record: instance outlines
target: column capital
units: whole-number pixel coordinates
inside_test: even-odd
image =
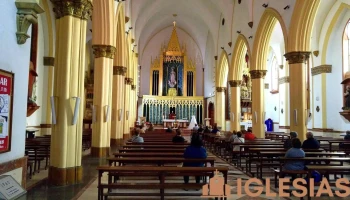
[[[135,90],[136,89],[136,85],[131,85],[131,90]]]
[[[216,87],[216,92],[226,92],[226,87]]]
[[[133,79],[128,77],[125,77],[125,84],[130,85],[132,85],[133,81]]]
[[[59,19],[65,16],[71,16],[86,20],[91,19],[92,13],[92,8],[93,8],[92,4],[90,0],[51,0],[52,4],[53,2],[54,7],[53,11],[55,12],[56,18],[57,19]]]
[[[252,70],[249,72],[251,76],[251,79],[257,79],[264,78],[266,76],[267,70]]]
[[[289,64],[304,63],[309,59],[310,55],[311,52],[307,51],[292,51],[294,52],[289,52],[284,55]]]
[[[232,87],[240,87],[241,83],[241,80],[232,80],[228,81],[228,82],[231,88]]]
[[[95,58],[105,57],[108,58],[113,59],[114,57],[115,51],[116,53],[116,48],[114,46],[108,45],[93,45],[92,48],[93,48],[93,52],[95,56]]]
[[[126,74],[127,68],[122,66],[113,66],[113,75],[118,75],[125,76]]]

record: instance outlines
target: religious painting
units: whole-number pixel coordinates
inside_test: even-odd
[[[0,70],[0,153],[2,153],[10,151],[11,147],[12,120],[13,90],[14,74],[6,71]]]
[[[167,62],[162,66],[164,67],[163,71],[165,72],[163,76],[163,86],[163,96],[182,96],[182,91],[183,77],[182,72],[183,74],[183,64],[181,63],[171,62]]]

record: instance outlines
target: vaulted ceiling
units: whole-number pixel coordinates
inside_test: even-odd
[[[131,3],[131,12],[132,26],[135,32],[135,38],[138,43],[138,52],[141,54],[147,43],[155,34],[165,28],[173,25],[173,21],[177,21],[176,25],[192,36],[198,45],[202,52],[204,54],[207,37],[211,37],[214,42],[218,35],[218,30],[221,18],[224,17],[226,21],[231,21],[234,2],[234,0],[133,0]],[[176,17],[172,16],[176,13]]]

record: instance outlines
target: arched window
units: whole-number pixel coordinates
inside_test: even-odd
[[[279,85],[278,80],[279,82],[279,76],[278,67],[279,67],[276,55],[272,49],[270,56],[270,60],[271,78],[271,93],[278,93],[279,91]]]
[[[350,67],[350,34],[350,20],[349,20],[345,28],[343,38],[343,72],[344,74],[349,71]]]

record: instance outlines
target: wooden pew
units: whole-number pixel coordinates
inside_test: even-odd
[[[116,158],[110,157],[112,158],[107,158],[108,161],[110,166],[116,166],[116,165],[118,161],[119,166],[121,166],[125,164],[138,164],[142,165],[147,164],[151,164],[160,166],[164,166],[164,164],[175,164],[187,162],[194,163],[204,163],[206,167],[209,162],[211,167],[214,167],[215,157],[210,157],[203,159],[191,159],[187,158],[169,157],[140,157]]]
[[[121,147],[125,149],[128,148],[130,149],[135,148],[141,148],[145,149],[150,148],[164,148],[162,149],[166,148],[175,149],[184,148],[188,147],[188,143],[187,145],[181,144],[183,145],[145,145],[141,143],[140,144],[134,145],[124,145]]]
[[[165,178],[168,177],[198,176],[211,177],[213,176],[216,170],[223,173],[225,183],[227,183],[228,169],[227,167],[153,167],[145,167],[135,166],[121,167],[101,166],[97,168],[98,172],[98,200],[102,200],[103,197],[114,196],[160,196],[162,200],[164,200],[164,196],[187,196],[192,194],[186,193],[171,193],[169,192],[165,193],[165,190],[170,189],[181,189],[185,188],[192,189],[201,189],[204,183],[194,184],[196,183],[190,183],[186,184],[182,183],[173,183],[169,181],[165,182]],[[130,183],[120,182],[112,183],[112,176],[119,176],[117,177],[126,176],[143,177],[143,176],[159,178],[159,183]],[[112,192],[114,193],[108,192],[112,189],[159,189],[159,193],[142,193]],[[108,183],[102,183],[102,174],[106,172],[109,174],[108,177]],[[197,193],[191,195],[199,195]]]
[[[176,153],[183,153],[185,149],[186,148],[179,148],[175,149],[167,148],[148,148],[146,149],[119,149],[119,152],[122,153],[122,152],[127,153],[131,152],[135,153],[150,152],[159,152]]]

